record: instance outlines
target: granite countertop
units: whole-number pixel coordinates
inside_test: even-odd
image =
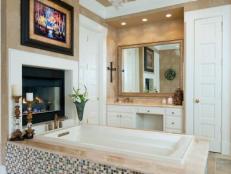
[[[63,144],[56,143],[49,141],[35,140],[37,139],[18,142],[7,142],[10,143],[16,144],[20,146],[24,146],[41,150],[49,152],[68,156],[73,157],[77,157],[81,159],[84,159],[103,164],[139,171],[143,173],[151,174],[155,173],[162,174],[204,174],[205,172],[208,157],[209,145],[208,141],[200,138],[194,138],[191,146],[189,150],[184,164],[180,165],[181,164],[174,164],[168,163],[139,159],[135,159],[127,156],[116,154],[111,152],[107,152],[90,149]]]
[[[167,108],[165,107],[170,108],[180,108],[180,109],[184,107],[181,105],[171,105],[167,104],[151,103],[145,103],[129,102],[107,102],[107,105],[112,105],[127,106],[139,106],[154,107],[162,107]]]

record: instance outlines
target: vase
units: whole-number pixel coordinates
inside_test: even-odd
[[[183,89],[182,91],[179,87],[175,92],[174,95],[173,100],[174,98],[174,104],[177,105],[182,105],[183,103],[184,98],[183,93]]]
[[[85,101],[80,103],[79,102],[75,102],[75,104],[77,111],[78,118],[81,123],[83,119],[83,117],[85,105],[87,101]]]

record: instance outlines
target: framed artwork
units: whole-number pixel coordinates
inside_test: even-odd
[[[154,72],[154,51],[151,49],[147,47],[144,47],[144,71],[150,72]]]
[[[21,44],[23,45],[47,50],[64,54],[73,55],[73,7],[61,1],[53,0],[21,0]]]

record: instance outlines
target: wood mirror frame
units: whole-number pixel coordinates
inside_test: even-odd
[[[118,96],[121,97],[166,97],[173,96],[174,93],[158,93],[132,92],[123,92],[122,89],[122,50],[128,48],[134,48],[148,46],[153,46],[171,44],[179,44],[180,46],[180,66],[179,71],[180,75],[179,80],[179,86],[182,90],[183,88],[183,65],[184,61],[183,54],[183,40],[173,40],[169,41],[156,42],[139,44],[127,45],[122,45],[118,46],[118,72],[117,70],[118,76]]]

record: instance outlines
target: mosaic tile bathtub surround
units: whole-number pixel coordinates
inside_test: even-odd
[[[39,149],[35,149],[30,147],[22,146],[18,144],[8,143],[7,146],[7,160],[6,158],[7,172],[9,174],[142,174],[138,172],[102,164],[95,163],[90,161],[78,159],[77,157],[70,157],[62,155],[44,151]]]

